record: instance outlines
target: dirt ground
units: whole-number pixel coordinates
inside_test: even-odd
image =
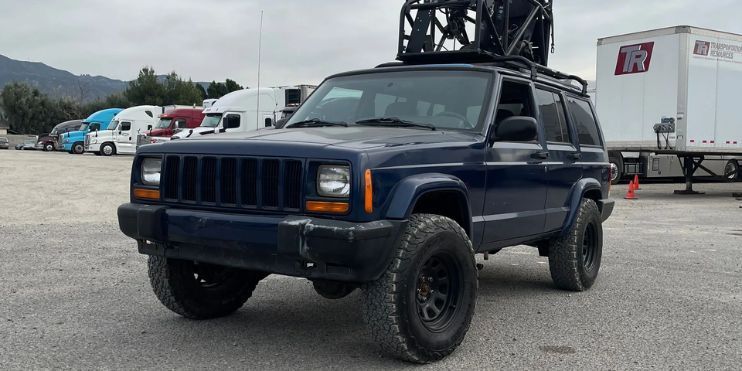
[[[313,292],[307,280],[272,276],[262,282],[246,306],[230,318],[203,322],[186,321],[165,309],[150,290],[146,269],[146,257],[137,254],[135,243],[119,233],[115,208],[127,201],[131,157],[104,157],[0,150],[0,335],[0,369],[70,368],[75,369],[193,369],[216,368],[265,369],[397,369],[409,366],[383,356],[369,339],[361,319],[359,293],[337,301],[325,300]],[[739,369],[742,359],[742,202],[732,197],[732,192],[742,192],[742,184],[708,183],[695,186],[706,195],[674,196],[671,190],[682,188],[680,184],[644,184],[637,201],[624,201],[625,186],[615,187],[616,211],[606,224],[603,263],[597,284],[589,291],[577,294],[554,289],[548,270],[548,261],[531,248],[516,247],[490,257],[480,275],[480,291],[474,321],[464,343],[450,358],[422,369],[704,369]]]

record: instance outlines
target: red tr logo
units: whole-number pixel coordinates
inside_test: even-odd
[[[649,70],[651,61],[654,44],[653,42],[639,44],[620,47],[617,64],[615,71],[615,75],[621,75],[641,73],[647,72]]]

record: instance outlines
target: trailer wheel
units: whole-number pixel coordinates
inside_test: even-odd
[[[740,178],[740,169],[739,163],[735,160],[730,160],[726,165],[724,171],[724,177],[727,182],[737,182]]]
[[[609,154],[609,161],[611,169],[611,184],[616,184],[621,181],[624,175],[623,172],[623,160],[621,154]]]

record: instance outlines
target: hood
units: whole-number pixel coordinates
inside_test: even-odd
[[[150,136],[156,137],[161,136],[169,136],[170,133],[172,133],[172,129],[152,129],[154,130],[146,131],[144,133],[145,135]]]
[[[482,141],[482,137],[476,133],[470,133],[446,131],[435,131],[401,128],[386,128],[354,127],[345,127],[281,129],[265,129],[244,133],[224,133],[215,135],[193,136],[186,140],[176,140],[161,144],[141,147],[139,152],[146,153],[215,154],[277,156],[327,158],[356,158],[364,153],[377,152],[419,150],[436,150],[452,146],[466,147]]]
[[[419,129],[368,127],[352,127],[301,128],[293,129],[266,129],[244,133],[228,133],[195,137],[191,135],[191,139],[199,141],[251,141],[301,143],[319,146],[330,146],[353,149],[366,149],[456,142],[474,142],[478,140],[479,134],[453,131],[431,131]]]
[[[185,129],[178,133],[172,136],[175,139],[192,139],[200,136],[201,135],[208,135],[214,133],[215,128],[198,127],[191,129]]]

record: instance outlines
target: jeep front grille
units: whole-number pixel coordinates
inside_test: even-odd
[[[162,192],[164,201],[169,202],[233,208],[279,211],[299,211],[301,208],[304,162],[297,159],[280,159],[272,158],[172,155],[165,158],[162,180]]]

